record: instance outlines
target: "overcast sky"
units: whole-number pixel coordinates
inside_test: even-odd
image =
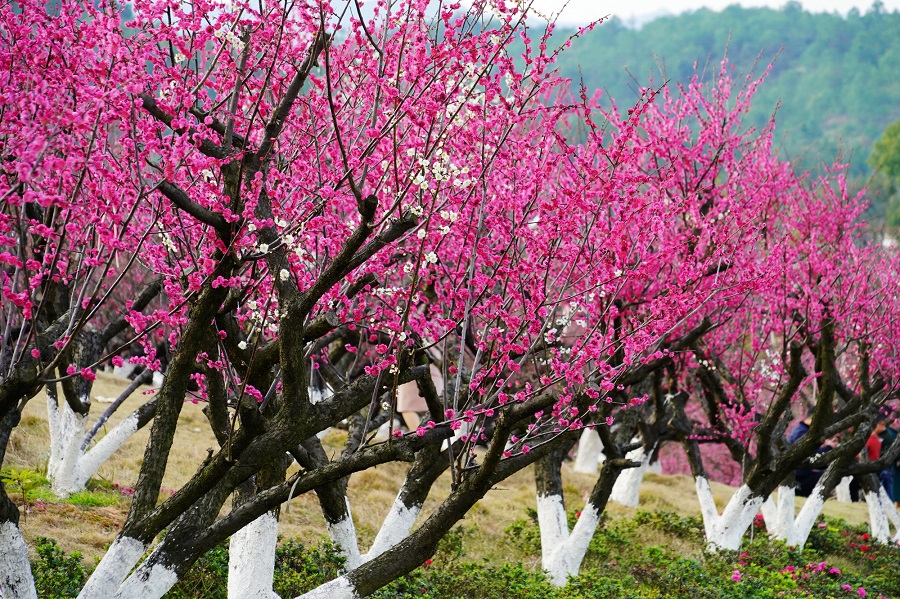
[[[558,23],[572,25],[585,24],[606,15],[617,16],[627,22],[634,20],[642,22],[653,16],[665,14],[675,14],[704,7],[719,10],[736,3],[746,7],[767,6],[778,8],[785,4],[787,0],[699,0],[570,0]],[[801,0],[802,6],[807,10],[815,12],[838,12],[845,15],[854,6],[865,12],[872,4],[872,0]],[[563,0],[535,0],[534,7],[546,13],[559,10],[564,4]],[[900,10],[900,0],[882,0],[887,11]]]

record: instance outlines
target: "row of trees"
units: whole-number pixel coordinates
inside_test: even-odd
[[[0,12],[3,60],[9,73],[0,90],[2,319],[0,358],[0,461],[25,404],[42,390],[47,395],[53,448],[48,473],[58,494],[74,492],[135,429],[151,426],[129,516],[80,597],[160,597],[209,549],[230,538],[229,594],[270,598],[279,504],[315,490],[333,541],[346,558],[347,572],[306,597],[359,597],[412,570],[435,551],[438,541],[493,485],[535,463],[545,567],[560,585],[577,569],[618,476],[667,440],[681,441],[691,459],[710,543],[731,549],[776,487],[787,498],[792,470],[812,459],[829,469],[816,496],[821,504],[841,475],[862,475],[878,466],[853,462],[878,410],[893,399],[896,382],[896,256],[867,245],[857,221],[865,202],[847,194],[839,166],[818,182],[799,176],[772,151],[773,125],[758,131],[741,126],[759,81],[733,82],[725,62],[712,82],[647,91],[633,108],[609,110],[556,75],[547,43],[553,27],[534,29],[518,6],[484,1],[469,8],[418,0],[379,4],[368,21],[355,2],[161,2],[142,6],[124,25],[113,4],[16,2]],[[127,360],[166,374],[154,398],[93,445],[99,424],[86,429],[95,370]],[[352,473],[393,460],[412,463],[373,547],[360,552],[346,492]],[[170,498],[159,495],[182,404],[199,397],[220,446]],[[560,462],[586,426],[598,430],[607,459],[580,519],[570,534],[561,497]],[[0,487],[0,597],[32,597],[35,593],[16,508]],[[745,482],[722,516],[714,510],[697,444],[721,442],[742,466]],[[413,380],[430,409],[419,428],[377,444],[371,434],[382,422],[393,422],[397,387]],[[783,434],[794,408],[812,403],[816,413],[808,436],[788,448]],[[350,425],[340,456],[327,456],[316,434],[343,421]],[[449,469],[451,493],[430,515],[420,514],[431,487]],[[838,435],[841,449],[815,457],[824,438]],[[519,37],[527,44],[524,56],[508,50]],[[430,374],[435,366],[445,383],[439,392]]]

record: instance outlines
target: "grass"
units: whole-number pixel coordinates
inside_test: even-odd
[[[33,506],[21,528],[30,544],[38,537],[52,537],[66,553],[79,551],[88,564],[100,558],[124,521],[130,504],[127,489],[135,484],[150,426],[139,432],[101,468],[87,490],[64,500],[55,498],[46,485],[31,490],[30,499]],[[498,540],[506,537],[504,531],[525,516],[527,509],[535,507],[535,490],[532,469],[526,469],[491,490],[462,521],[468,558],[475,560],[500,554],[511,560],[535,560],[512,543],[498,550]],[[362,551],[372,542],[404,478],[408,464],[387,464],[351,476],[349,495]],[[209,451],[217,447],[200,405],[185,402],[163,485],[168,494],[189,480]],[[20,426],[12,433],[5,467],[45,470],[49,452],[49,432],[46,417],[46,398],[40,394],[27,405]],[[690,477],[647,474],[641,489],[639,510],[672,512],[681,516],[699,516],[693,481]],[[314,493],[293,499],[282,511],[280,530],[283,539],[296,539],[312,547],[327,533]],[[580,510],[594,485],[595,476],[575,473],[564,465],[564,495],[568,510]],[[855,524],[868,522],[866,505],[826,502],[824,514]],[[115,397],[128,382],[109,374],[99,372],[94,389],[95,396]],[[426,517],[450,492],[448,475],[443,476],[435,486],[419,519]],[[151,390],[146,387],[131,397],[109,421],[107,430],[138,407]],[[638,510],[611,503],[606,511],[612,520],[633,518]],[[332,430],[324,441],[327,450],[338,454],[345,432]],[[712,483],[713,492],[720,510],[734,491],[729,486]],[[678,543],[653,530],[647,531],[650,544]],[[91,413],[101,414],[106,404],[95,403]],[[21,503],[21,497],[11,493],[13,500]]]

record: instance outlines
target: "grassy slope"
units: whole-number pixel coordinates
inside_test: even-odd
[[[80,494],[65,502],[54,499],[48,489],[37,489],[38,502],[21,525],[29,543],[39,536],[55,538],[66,552],[80,551],[89,563],[100,557],[123,522],[128,511],[128,498],[116,492],[114,486],[127,487],[135,483],[148,432],[148,427],[138,433],[100,469],[91,493]],[[467,530],[466,546],[469,558],[496,556],[497,544],[505,528],[525,516],[525,510],[535,506],[533,475],[530,469],[510,479],[487,495],[471,512],[463,523]],[[373,539],[401,483],[406,470],[406,464],[391,464],[354,475],[350,485],[351,504],[363,551]],[[208,429],[201,405],[185,403],[163,489],[175,489],[186,482],[216,442]],[[21,423],[12,437],[5,467],[45,469],[49,451],[49,436],[46,418],[46,399],[40,394],[27,407]],[[683,476],[661,476],[648,474],[641,489],[641,509],[672,511],[686,516],[699,514],[692,480]],[[294,499],[287,510],[282,510],[282,538],[297,538],[304,542],[314,542],[326,534],[316,499],[311,494]],[[564,490],[568,509],[580,509],[594,482],[594,476],[574,473],[564,465]],[[866,505],[828,502],[824,508],[827,515],[843,518],[853,524],[867,521]],[[124,386],[123,380],[100,372],[94,388],[94,408],[99,415],[106,406],[96,401],[97,397],[115,397]],[[424,510],[425,515],[450,491],[446,475],[438,482]],[[112,426],[126,416],[147,397],[137,393],[109,420]],[[731,495],[733,488],[713,483],[717,503],[721,508]],[[608,511],[613,518],[635,514],[635,509],[611,504]],[[343,432],[335,431],[326,438],[326,444],[338,452]],[[511,559],[529,559],[513,553],[506,555]],[[12,493],[13,499],[18,502],[21,496]]]

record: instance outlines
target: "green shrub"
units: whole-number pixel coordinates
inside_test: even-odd
[[[527,518],[520,518],[504,529],[508,543],[527,555],[532,554],[540,555],[541,550],[539,529],[537,523],[537,511],[531,508],[526,509]]]
[[[55,540],[37,536],[35,550],[38,556],[32,563],[32,569],[38,596],[44,599],[58,599],[76,597],[86,580],[89,573],[82,565],[82,556],[78,551],[68,555],[58,546]]]
[[[292,597],[300,595],[338,576],[342,571],[344,564],[344,558],[330,542],[322,542],[317,548],[307,549],[301,543],[291,540],[276,548],[276,561],[273,587],[275,592],[283,597]]]
[[[663,511],[652,512],[638,511],[633,520],[639,526],[647,526],[681,539],[700,543],[704,540],[704,529],[701,517],[684,517],[673,512]]]
[[[186,599],[190,598],[215,599],[227,599],[228,557],[228,551],[227,544],[222,544],[210,550],[201,556],[185,576],[180,579],[164,597],[168,599]]]

